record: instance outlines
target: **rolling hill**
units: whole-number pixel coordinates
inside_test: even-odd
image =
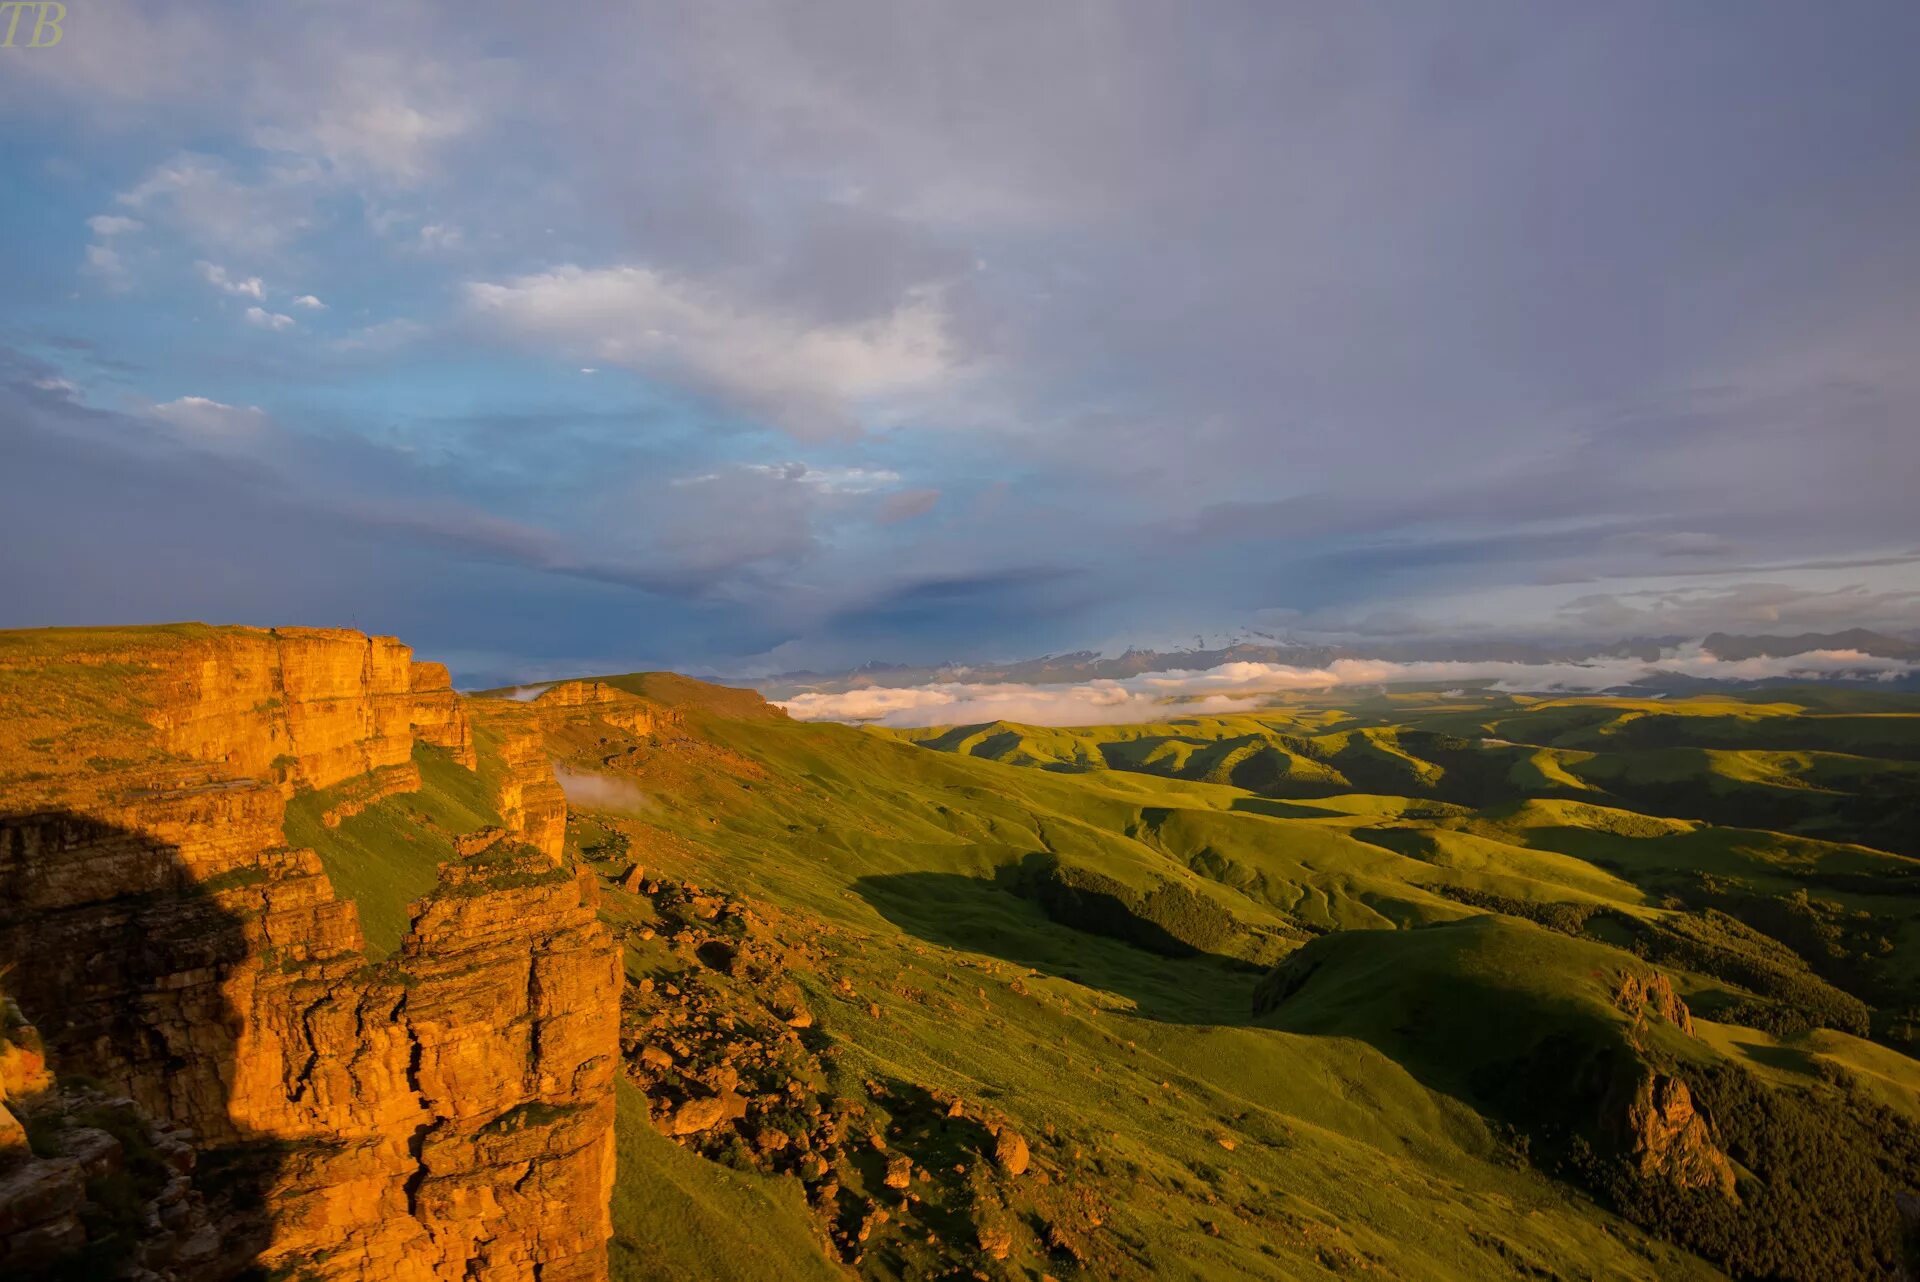
[[[1915,1189],[1920,861],[1906,854],[1920,716],[1909,700],[1620,700],[1405,694],[1155,725],[1051,730],[1008,723],[893,732],[741,714],[733,695],[679,696],[645,736],[614,724],[661,688],[656,678],[606,678],[606,701],[547,713],[547,744],[570,771],[632,785],[626,805],[574,808],[569,840],[608,880],[606,914],[627,945],[636,1079],[665,1131],[713,1078],[712,1055],[745,1045],[824,1103],[789,1116],[772,1142],[755,1115],[677,1137],[716,1164],[804,1190],[826,1255],[864,1275],[1315,1277],[1362,1271],[1425,1277],[1883,1276],[1908,1250],[1900,1198]],[[687,993],[723,1028],[710,1043],[667,1034]],[[1017,1131],[1030,1158],[1019,1176],[993,1157],[999,1132]]]

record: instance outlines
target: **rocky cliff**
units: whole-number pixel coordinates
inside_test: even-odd
[[[184,628],[0,635],[0,985],[37,1030],[53,1075],[9,1086],[0,1131],[0,1271],[11,1277],[78,1260],[90,1276],[231,1277],[254,1265],[312,1279],[593,1279],[605,1277],[620,976],[612,943],[596,920],[594,884],[561,861],[566,809],[537,740],[503,724],[494,791],[509,836],[442,868],[438,886],[410,907],[411,926],[394,957],[368,962],[354,903],[339,896],[313,852],[287,846],[285,803],[302,789],[336,789],[347,812],[420,784],[414,745],[428,742],[475,766],[475,732],[443,669],[413,662],[404,644],[344,631]],[[151,1155],[177,1153],[161,1180]]]

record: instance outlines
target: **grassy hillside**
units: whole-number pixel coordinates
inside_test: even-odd
[[[614,703],[543,708],[548,750],[575,784],[569,850],[605,875],[603,913],[626,948],[615,1275],[620,1277],[788,1276],[1625,1278],[1886,1276],[1908,1248],[1897,1197],[1917,1188],[1920,862],[1875,840],[1910,796],[1900,701],[1826,711],[1802,702],[1559,700],[1407,695],[1145,726],[1059,730],[1005,724],[898,733],[786,720],[743,693],[648,674],[612,680]],[[423,749],[423,792],[386,800],[313,839],[380,937],[452,835],[490,821],[472,777]],[[1733,821],[1765,797],[1804,795],[1789,824]],[[1845,741],[1827,718],[1882,727],[1869,743]]]
[[[746,1030],[710,1034],[761,1049],[848,1127],[803,1120],[791,1129],[814,1149],[762,1151],[756,1114],[681,1139],[717,1168],[783,1176],[809,1193],[819,1251],[866,1276],[1096,1274],[1156,1276],[1682,1277],[1732,1271],[1806,1277],[1877,1276],[1902,1250],[1898,1210],[1920,1076],[1902,1020],[1913,999],[1914,859],[1866,844],[1831,811],[1803,835],[1710,822],[1714,779],[1775,790],[1797,773],[1852,780],[1847,797],[1898,791],[1908,762],[1853,752],[1839,770],[1784,727],[1757,748],[1662,744],[1598,752],[1569,742],[1641,711],[1615,701],[1387,700],[1142,726],[1057,731],[1005,724],[892,733],[737,714],[683,694],[681,726],[639,742],[589,713],[549,738],[570,767],[630,781],[640,801],[617,814],[576,807],[573,842],[609,879],[607,915],[627,936],[639,1043],[662,1027],[668,987]],[[1673,1077],[1695,1089],[1705,1148],[1672,1168],[1728,1171],[1738,1202],[1638,1171],[1628,1126],[1634,1086]],[[696,1037],[670,1066],[633,1066],[661,1126],[712,1072]],[[1673,713],[1712,742],[1812,713],[1731,701]],[[989,1134],[929,1123],[929,1098],[1023,1135],[1034,1166],[1016,1178],[995,1167]],[[1670,981],[1692,1031],[1619,997],[1627,975]],[[1646,754],[1624,774],[1700,793],[1643,810],[1598,760]],[[1830,1189],[1798,1203],[1774,1193],[1796,1179],[1769,1146],[1791,1142]],[[887,1155],[908,1159],[905,1194],[884,1183]],[[1276,1002],[1276,979],[1306,966],[1313,977]],[[646,871],[639,894],[613,886],[636,863]],[[799,1007],[809,1024],[794,1040],[779,1025]],[[1582,1093],[1552,1089],[1588,1066]],[[686,905],[722,902],[711,920]]]

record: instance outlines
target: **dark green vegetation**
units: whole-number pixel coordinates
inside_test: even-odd
[[[1911,828],[1920,710],[1906,697],[1769,691],[1766,703],[1406,695],[1144,726],[1065,731],[1005,725],[903,733],[788,722],[732,693],[650,675],[616,682],[679,718],[638,736],[585,708],[549,724],[548,751],[574,769],[621,776],[645,797],[619,815],[575,807],[569,847],[606,876],[604,914],[626,945],[631,1092],[622,1096],[615,1276],[710,1276],[724,1247],[730,1276],[968,1276],[1617,1278],[1889,1276],[1911,1249],[1899,1201],[1916,1190],[1920,904]],[[728,1064],[756,1091],[790,1082],[792,1108],[665,1139],[671,1116]],[[995,1127],[1024,1136],[1032,1166],[1015,1176],[993,1159]],[[414,817],[451,802],[422,794],[378,803]],[[647,1047],[674,1054],[643,1069]]]

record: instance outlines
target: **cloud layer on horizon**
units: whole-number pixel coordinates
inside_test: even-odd
[[[1814,650],[1792,655],[1724,660],[1696,645],[1672,650],[1654,660],[1608,657],[1561,663],[1465,661],[1402,662],[1341,658],[1324,667],[1236,661],[1205,670],[1167,670],[1127,678],[1053,684],[939,682],[910,687],[871,687],[836,693],[804,693],[778,703],[797,719],[871,723],[902,728],[1004,721],[1043,726],[1118,725],[1162,720],[1172,717],[1252,712],[1283,694],[1416,684],[1437,690],[1472,683],[1502,692],[1586,694],[1622,687],[1661,676],[1683,676],[1702,680],[1751,681],[1779,678],[1814,680],[1843,676],[1858,679],[1891,680],[1920,671],[1920,664],[1848,650]]]

